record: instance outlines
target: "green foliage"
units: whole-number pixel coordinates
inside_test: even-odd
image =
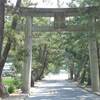
[[[23,64],[23,62],[18,60],[14,60],[13,64],[12,69],[15,73],[13,74],[20,73],[21,73]]]
[[[13,93],[14,91],[14,86],[10,85],[7,89],[8,93]]]
[[[48,66],[47,72],[46,70],[45,73],[48,74],[50,72],[55,74],[59,73],[59,67],[55,66],[53,63],[49,63]]]
[[[17,50],[16,57],[19,61],[24,60],[27,55],[28,57],[28,51],[24,48],[20,48]]]
[[[20,89],[22,85],[22,81],[21,78],[15,78],[13,82],[13,85],[18,89]]]
[[[22,83],[22,79],[20,78],[3,78],[4,85],[5,84],[8,86],[12,84],[12,85],[18,89],[21,88]]]
[[[14,78],[3,78],[3,80],[4,84],[8,85],[13,84],[14,80]]]
[[[31,0],[23,0],[22,2],[22,6],[26,7],[33,6],[31,5],[35,6],[35,4],[33,4]]]
[[[71,7],[79,6],[83,7],[90,6],[99,6],[100,4],[99,0],[72,0],[72,2],[68,5]]]

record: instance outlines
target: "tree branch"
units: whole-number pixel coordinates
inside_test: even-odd
[[[5,4],[4,0],[0,0],[0,60],[1,58],[2,46],[3,39],[4,27],[4,15],[5,10],[5,6],[4,2]]]
[[[17,13],[18,15],[19,11],[21,2],[21,0],[17,0],[16,5],[14,9],[14,13]],[[16,29],[17,22],[18,18],[17,20],[17,15],[15,15],[14,17],[13,15],[12,27],[11,25],[12,29]]]
[[[3,67],[5,63],[10,49],[11,47],[11,42],[9,38],[8,39],[8,40],[5,46],[3,53],[2,65]]]
[[[14,9],[15,12],[18,13],[19,13],[20,6],[21,4],[21,0],[17,0],[16,5]]]

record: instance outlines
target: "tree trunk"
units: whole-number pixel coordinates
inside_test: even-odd
[[[87,85],[91,85],[91,82],[90,71],[88,77]]]
[[[4,28],[4,16],[5,8],[5,4],[4,0],[0,0],[0,61],[1,59],[2,46],[3,38]]]
[[[80,83],[84,83],[85,79],[86,71],[86,69],[85,66],[81,77]]]
[[[9,95],[2,81],[2,78],[0,76],[0,97],[4,98],[9,96]]]
[[[79,70],[76,74],[75,72],[75,81],[79,81],[78,80],[80,76],[80,72]]]
[[[40,46],[39,53],[37,61],[38,62],[42,65],[38,66],[38,68],[33,68],[32,75],[31,79],[32,78],[31,84],[32,82],[31,86],[33,86],[34,86],[34,82],[41,79],[45,69],[46,65],[47,54],[46,49],[47,51],[47,46],[45,44],[43,48],[41,47]],[[33,85],[32,85],[32,84],[33,84]]]
[[[41,55],[40,62],[42,66],[40,68],[40,72],[38,77],[37,78],[37,79],[41,79],[45,69],[46,65],[47,54],[46,49],[47,51],[47,45],[45,44],[42,51]]]
[[[70,79],[73,79],[73,70],[70,70]]]
[[[3,41],[4,27],[4,22],[5,8],[5,1],[7,0],[0,0],[0,97],[5,97],[9,96],[9,95],[2,81],[2,74],[3,68],[7,58],[9,51],[11,47],[12,40],[9,36],[8,39],[8,40],[4,49],[3,54],[2,53],[2,47]],[[17,0],[19,1],[21,0]]]
[[[31,87],[34,87],[34,78],[31,73]]]
[[[3,97],[7,97],[8,95],[8,93],[5,88],[2,81],[2,76],[1,78],[2,74],[2,71],[7,58],[9,51],[11,47],[11,42],[8,38],[8,40],[4,49],[3,56],[2,54],[3,58],[0,63],[0,96]]]
[[[8,54],[9,51],[11,46],[11,42],[10,42],[8,37],[8,40],[4,49],[3,54],[2,56],[2,45],[3,41],[4,27],[4,19],[5,5],[5,0],[0,0],[0,97],[4,97],[8,96],[8,94],[6,90],[4,85],[3,84],[2,79],[1,75],[2,77],[2,71],[7,58]]]
[[[97,54],[98,54],[98,65],[99,65],[99,82],[100,82],[100,44],[99,41],[97,40]],[[100,83],[99,83],[100,84]]]
[[[39,74],[37,76],[36,81],[39,80],[41,80],[44,73],[45,67],[46,66],[42,67],[40,71],[39,70]]]

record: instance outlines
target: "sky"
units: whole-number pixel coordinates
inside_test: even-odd
[[[34,3],[38,3],[39,4],[35,7],[40,8],[57,8],[58,7],[57,4],[57,0],[31,0],[33,4]],[[67,3],[71,2],[71,0],[58,0],[60,1],[60,5],[62,5],[61,8],[66,8],[67,7]],[[17,0],[11,0],[12,3],[15,4]]]

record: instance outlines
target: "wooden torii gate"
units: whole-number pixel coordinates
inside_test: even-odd
[[[90,67],[91,76],[92,90],[95,92],[99,91],[100,87],[99,80],[99,76],[98,59],[97,53],[96,40],[96,34],[97,30],[99,33],[100,29],[97,23],[95,23],[95,16],[92,16],[94,12],[100,14],[99,7],[94,7],[76,8],[31,8],[21,7],[19,11],[19,12],[21,15],[26,17],[26,25],[17,25],[16,29],[20,31],[25,31],[25,48],[27,48],[29,53],[29,54],[26,58],[25,64],[23,72],[23,90],[25,93],[29,93],[31,85],[31,75],[32,57],[32,32],[50,32],[65,31],[82,32],[80,31],[87,32],[88,32],[89,38],[89,49]],[[79,25],[65,25],[65,19],[66,17],[79,16],[83,16],[87,14],[90,15],[89,18],[89,23],[86,24],[81,26]],[[52,26],[36,26],[32,24],[33,21],[33,17],[54,17],[54,25]]]

